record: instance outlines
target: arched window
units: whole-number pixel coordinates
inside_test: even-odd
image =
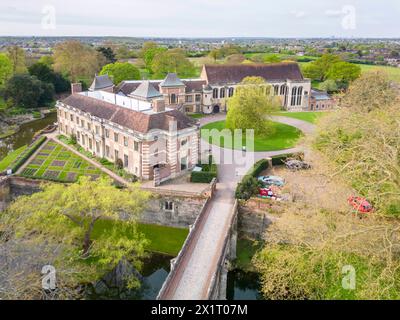
[[[220,98],[225,98],[225,92],[226,94],[225,88],[221,88],[220,91]]]
[[[229,97],[232,97],[234,94],[234,88],[232,87],[229,88],[229,94],[228,92]]]
[[[296,103],[297,87],[293,87],[295,88],[292,88],[292,93],[291,102],[291,106],[294,106]]]
[[[278,95],[279,93],[279,85],[275,85],[274,88],[274,95]]]
[[[176,94],[171,94],[170,99],[170,103],[172,104],[176,104]]]
[[[303,87],[299,87],[298,89],[297,96],[297,104],[299,107],[302,103],[302,99]]]
[[[218,99],[218,91],[220,91],[216,88],[214,89],[213,90],[213,97],[214,99]]]
[[[285,93],[286,85],[281,85],[280,90],[280,95],[284,95]]]

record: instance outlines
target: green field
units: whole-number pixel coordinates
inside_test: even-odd
[[[254,141],[246,141],[245,132],[243,135],[243,140],[238,143],[232,142],[233,146],[228,144],[228,139],[226,142],[223,136],[219,139],[213,139],[210,136],[209,142],[219,146],[233,149],[242,150],[242,146],[247,146],[247,151],[253,151],[257,152],[268,151],[275,151],[287,149],[294,147],[302,135],[301,131],[294,127],[287,125],[273,122],[272,127],[273,133],[268,135],[260,136],[255,136]],[[208,130],[217,129],[219,132],[225,129],[225,121],[221,121],[217,122],[211,123],[202,127],[202,138],[207,140],[207,134],[204,130]],[[232,138],[232,134],[229,134],[229,130],[225,130],[228,136]],[[254,142],[254,148],[252,147]]]
[[[330,113],[328,112],[281,112],[273,114],[279,116],[283,116],[297,119],[312,123],[316,123],[318,119]]]
[[[74,153],[70,151],[53,141],[50,141],[45,144],[38,154],[28,165],[23,171],[21,175],[28,178],[40,179],[63,182],[76,182],[81,175],[89,176],[96,179],[103,175],[101,171]]]
[[[189,231],[188,229],[177,228],[146,224],[139,224],[139,231],[150,241],[146,249],[147,251],[152,252],[165,254],[173,256],[177,256],[183,245],[188,235]],[[120,221],[104,220],[100,220],[96,222],[93,232],[93,239],[99,238],[103,234],[107,234],[113,224],[121,224],[125,222]],[[121,232],[125,232],[123,228],[118,228]],[[129,238],[129,235],[123,235],[126,236]]]
[[[7,155],[4,159],[0,161],[0,172],[1,172],[7,169],[10,165],[12,163],[17,159],[19,155],[21,155],[23,151],[28,147],[26,145],[14,151]]]

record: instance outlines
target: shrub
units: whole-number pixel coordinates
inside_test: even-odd
[[[250,175],[246,175],[243,179],[238,185],[235,194],[236,199],[244,200],[248,200],[259,192],[259,188],[261,187],[261,183],[254,177]]]
[[[209,183],[215,178],[217,178],[217,172],[205,172],[201,171],[203,172],[192,172],[191,175],[191,182],[196,183]]]
[[[248,174],[249,175],[254,177],[258,177],[261,173],[263,171],[267,169],[268,167],[268,160],[264,159],[263,159],[255,163],[255,164]]]
[[[47,138],[43,136],[38,139],[29,146],[13,163],[10,169],[11,169],[14,174],[28,159],[47,139]]]

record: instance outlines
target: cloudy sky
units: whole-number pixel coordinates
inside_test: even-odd
[[[60,36],[120,36],[185,37],[331,37],[400,37],[400,0],[251,0],[120,0],[116,1],[104,0],[0,0],[0,35],[23,36],[35,35]]]

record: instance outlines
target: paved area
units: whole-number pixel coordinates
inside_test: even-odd
[[[189,248],[190,253],[180,265],[176,266],[176,276],[171,284],[174,289],[167,298],[171,300],[204,300],[211,283],[212,277],[216,272],[218,267],[217,263],[222,253],[225,237],[230,227],[231,216],[235,200],[234,193],[237,184],[256,161],[267,157],[294,152],[301,151],[299,148],[269,152],[245,153],[235,150],[228,150],[215,146],[210,146],[206,141],[202,141],[202,150],[209,150],[211,147],[212,153],[218,164],[219,183],[217,185],[217,191],[207,211],[203,216],[203,220],[196,230],[195,240]],[[284,117],[274,117],[274,121],[280,122],[294,126],[308,134],[314,130],[314,126],[303,121]],[[202,126],[208,123],[218,121],[225,120],[226,114],[219,114],[203,118],[199,121]]]

